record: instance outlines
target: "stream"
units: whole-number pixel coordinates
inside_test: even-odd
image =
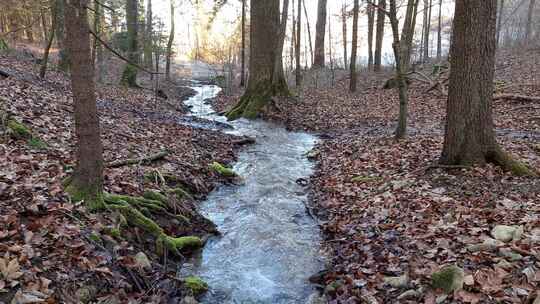
[[[241,151],[233,168],[245,181],[240,185],[224,185],[214,190],[200,206],[200,212],[215,223],[222,235],[209,240],[199,256],[182,265],[182,274],[198,275],[208,283],[210,290],[202,299],[202,303],[270,303],[274,304],[309,303],[308,298],[316,291],[307,279],[324,268],[320,252],[320,232],[317,223],[306,212],[307,189],[295,183],[300,178],[307,178],[313,173],[313,164],[306,159],[305,154],[312,149],[317,139],[310,134],[289,132],[283,128],[264,121],[250,121],[242,119],[228,123],[225,118],[217,115],[205,100],[215,97],[221,89],[215,85],[194,85],[198,94],[183,102],[191,107],[192,115],[212,121],[216,128],[230,134],[245,135],[256,138],[256,144],[248,146]],[[222,128],[223,123],[231,124],[232,128]]]

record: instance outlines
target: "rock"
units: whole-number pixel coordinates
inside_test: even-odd
[[[88,286],[84,286],[76,290],[75,294],[80,304],[81,303],[88,303],[92,301],[95,297],[97,290],[95,286],[90,285]]]
[[[520,239],[523,233],[523,226],[513,226],[501,225],[497,225],[492,229],[491,234],[494,238],[500,241],[505,242],[516,241]]]
[[[451,292],[459,290],[463,288],[464,280],[465,275],[464,270],[457,266],[453,265],[449,266],[446,266],[434,273],[433,273],[431,277],[432,281],[432,288],[438,288],[442,289],[447,293],[451,293]]]
[[[194,276],[190,276],[183,279],[184,283],[184,286],[190,290],[194,296],[198,296],[208,291],[208,286],[206,282],[199,278]]]
[[[441,295],[437,297],[435,301],[436,304],[440,304],[444,302],[448,297],[448,295]]]
[[[199,303],[194,297],[190,296],[188,296],[184,297],[181,301],[180,304],[199,304]]]
[[[409,280],[408,274],[404,274],[404,275],[397,277],[385,277],[384,280],[385,283],[395,288],[404,288],[408,286]]]
[[[505,259],[501,259],[496,265],[497,267],[507,270],[513,268],[513,265],[506,260]]]
[[[504,243],[498,240],[490,238],[486,238],[482,243],[478,244],[474,244],[467,247],[467,249],[471,252],[488,251],[492,251],[494,250],[498,248],[496,247],[502,246],[505,244]]]
[[[325,287],[325,293],[332,295],[334,295],[337,291],[342,285],[343,284],[339,281],[334,281],[330,283]]]
[[[140,269],[147,270],[152,268],[151,263],[149,259],[145,253],[141,252],[140,252],[136,254],[134,258],[135,260],[135,265]]]
[[[306,304],[324,304],[328,303],[328,301],[325,295],[322,295],[316,291],[309,296],[307,301]]]
[[[399,300],[410,300],[418,298],[421,295],[420,292],[419,292],[415,290],[409,290],[401,294],[396,298]]]
[[[507,259],[511,262],[519,261],[519,260],[523,259],[523,256],[518,253],[514,252],[512,249],[508,248],[500,248],[499,250],[499,254]]]

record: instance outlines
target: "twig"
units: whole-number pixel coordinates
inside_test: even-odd
[[[121,160],[111,162],[105,167],[112,168],[121,167],[121,166],[137,164],[144,163],[150,163],[150,162],[162,159],[168,155],[170,153],[167,151],[162,151],[155,154],[143,157],[138,158]]]

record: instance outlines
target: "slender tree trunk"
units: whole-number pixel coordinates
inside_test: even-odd
[[[309,48],[311,56],[311,62],[313,65],[314,57],[314,52],[312,42],[311,28],[308,15],[307,9],[305,4],[305,0],[302,0],[303,4],[304,12],[306,19],[306,24],[307,32],[308,36],[307,36],[309,44]],[[307,54],[306,57],[307,59]]]
[[[236,106],[226,113],[228,120],[233,120],[242,117],[250,119],[256,118],[269,102],[273,96],[285,95],[289,95],[288,89],[285,82],[272,82],[274,73],[278,73],[275,62],[277,57],[280,26],[280,21],[279,0],[251,0],[250,11],[250,18],[251,22],[250,31],[250,59],[249,66],[250,70],[249,75],[248,86],[244,94]]]
[[[71,198],[76,201],[84,201],[87,207],[91,210],[104,208],[102,189],[103,160],[99,121],[95,95],[94,72],[91,57],[89,30],[86,8],[88,0],[71,0],[65,4],[65,13],[64,17],[68,28],[66,40],[72,62],[71,69],[71,84],[73,93],[75,122],[75,132],[77,140],[77,150],[76,154],[77,166],[69,184],[66,188],[66,192],[70,194]]]
[[[246,57],[245,52],[246,44],[245,37],[246,9],[246,1],[248,0],[242,0],[242,6],[241,27],[241,73],[240,86],[243,87],[245,86],[245,59]]]
[[[431,28],[431,12],[432,0],[424,0],[424,22],[423,51],[423,61],[425,62],[429,61],[429,40]]]
[[[377,18],[376,35],[376,39],[374,65],[374,71],[378,72],[381,71],[382,59],[382,51],[384,34],[385,22],[386,13],[382,10],[386,8],[386,0],[378,0],[378,7],[381,8],[377,10]]]
[[[48,39],[47,38],[47,43],[44,50],[44,53],[41,64],[39,76],[42,79],[44,79],[47,69],[50,50],[54,39],[56,26],[57,14],[55,2],[60,0],[50,0],[51,12],[51,26]]]
[[[346,70],[348,60],[347,43],[347,11],[345,2],[343,2],[342,5],[342,28],[343,40],[344,63],[344,67]]]
[[[128,51],[127,58],[133,63],[138,63],[138,4],[138,0],[127,0],[126,5],[126,12],[127,34]],[[125,67],[123,73],[121,83],[122,85],[130,87],[138,87],[136,82],[137,78],[137,68],[131,64],[127,63]]]
[[[371,71],[373,70],[373,43],[375,15],[375,8],[369,3],[367,3],[368,28],[368,70]]]
[[[298,92],[298,94],[301,94],[302,82],[301,59],[301,28],[302,30],[301,23],[302,11],[301,7],[302,3],[302,0],[298,0],[297,16],[296,35],[296,54],[295,52],[296,60],[296,69],[295,73],[296,81],[296,85]],[[307,53],[306,56],[307,58]]]
[[[496,41],[498,47],[500,43],[500,36],[502,28],[502,22],[504,14],[505,2],[505,0],[500,0],[499,11],[498,9],[497,18],[498,18],[497,22],[496,37]]]
[[[59,51],[59,55],[58,68],[62,71],[66,72],[69,71],[70,65],[70,60],[68,52],[66,50],[65,32],[66,27],[64,22],[65,18],[65,0],[57,0],[56,3],[57,18],[56,31],[56,39],[58,46]]]
[[[531,42],[532,24],[533,15],[535,7],[535,0],[530,0],[529,5],[529,7],[527,15],[527,22],[526,27],[525,40],[526,44],[529,44]]]
[[[318,0],[317,19],[316,25],[315,50],[313,66],[319,68],[325,66],[325,39],[326,27],[327,5],[327,0]]]
[[[153,58],[152,54],[153,34],[153,17],[152,4],[152,0],[147,0],[146,16],[145,21],[146,21],[145,26],[146,26],[145,30],[144,49],[144,65],[148,68],[153,69]]]
[[[358,30],[358,24],[359,4],[359,0],[354,0],[353,16],[352,41],[351,53],[350,68],[350,88],[349,88],[351,92],[355,92],[357,88],[357,83],[356,62],[357,52]]]
[[[451,165],[464,165],[483,164],[490,162],[500,165],[504,168],[520,175],[535,174],[522,164],[514,160],[508,155],[502,151],[496,141],[492,113],[492,100],[496,45],[496,24],[497,0],[471,1],[457,0],[456,3],[451,50],[452,55],[450,59],[452,68],[450,72],[444,145],[441,158],[441,163]]]
[[[172,52],[173,54],[172,47],[175,33],[174,10],[175,9],[174,4],[174,0],[170,0],[170,9],[171,25],[169,37],[167,45],[166,67],[166,71],[165,72],[167,81],[168,80],[170,80],[170,71]]]
[[[296,15],[295,10],[296,6],[295,5],[295,1],[293,0],[292,3],[292,31],[290,43],[290,50],[289,54],[290,58],[289,57],[290,63],[290,69],[293,70],[294,68],[295,49],[296,41]]]
[[[289,4],[289,0],[283,0],[283,5],[281,18],[279,26],[279,32],[277,37],[276,48],[276,54],[274,70],[272,81],[274,85],[283,87],[287,87],[287,83],[285,77],[283,65],[283,54],[284,44],[286,33],[288,14]]]
[[[438,22],[437,49],[437,59],[440,63],[440,61],[442,57],[442,0],[439,0],[439,11]]]
[[[97,35],[101,34],[99,33],[100,27],[100,18],[102,14],[101,7],[101,5],[99,5],[98,1],[94,0],[94,11],[93,30]],[[94,38],[93,41],[91,55],[91,60],[95,68],[95,64],[97,55],[97,49],[100,45],[97,39]]]

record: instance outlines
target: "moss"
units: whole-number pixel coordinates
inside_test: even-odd
[[[27,128],[24,124],[20,123],[15,120],[9,120],[7,124],[7,128],[11,131],[11,134],[12,138],[17,139],[28,139],[32,138],[32,134],[29,128]]]
[[[122,239],[122,236],[120,228],[112,227],[114,228],[105,228],[104,231],[108,235],[117,239]],[[125,220],[125,217],[124,218]]]
[[[4,39],[0,38],[0,49],[1,51],[5,51],[9,49],[9,46],[8,45]]]
[[[438,288],[443,289],[446,293],[450,293],[453,291],[462,289],[463,285],[464,275],[464,271],[460,268],[454,265],[444,267],[440,270],[432,274],[432,288]]]
[[[70,199],[74,202],[79,202],[84,201],[85,205],[88,210],[92,212],[102,210],[106,207],[102,191],[100,187],[96,186],[87,186],[83,187],[79,186],[74,183],[73,179],[70,179],[69,183],[65,186],[64,191],[69,195]]]
[[[192,199],[193,199],[193,196],[186,190],[180,187],[175,187],[177,188],[169,189],[168,192],[172,194],[173,194],[180,200],[185,198]]]
[[[137,209],[131,206],[127,203],[119,202],[119,205],[110,205],[108,206],[110,209],[119,211],[123,215],[124,215],[128,223],[141,228],[152,235],[158,237],[164,236],[164,230],[154,221],[146,216]]]
[[[351,179],[351,182],[366,183],[373,182],[377,181],[381,179],[380,177],[364,176],[356,176]]]
[[[270,80],[263,80],[246,91],[239,101],[237,105],[235,106],[225,114],[228,120],[235,120],[241,117],[249,119],[255,119],[263,109],[271,100],[271,96],[290,96],[290,93],[285,82],[279,81],[274,85]]]
[[[29,139],[27,143],[29,147],[30,147],[37,150],[43,150],[47,148],[47,144],[39,138],[33,137]]]
[[[190,290],[194,296],[198,296],[208,291],[208,284],[198,277],[192,276],[190,276],[183,279],[184,283],[184,286]]]
[[[96,243],[102,244],[100,243],[102,243],[102,239],[101,239],[100,235],[95,232],[92,232],[88,237],[90,240]]]
[[[222,176],[227,177],[234,177],[238,176],[232,169],[228,168],[217,162],[214,162],[209,165],[209,167],[210,169],[215,172]]]
[[[163,203],[163,204],[167,204],[168,202],[168,198],[164,195],[158,191],[152,190],[148,190],[143,193],[143,197],[154,201],[159,201]]]
[[[136,82],[137,74],[137,68],[131,64],[127,64],[123,72],[121,80],[121,85],[129,87],[138,87],[138,86]]]
[[[105,201],[113,204],[117,204],[121,202],[125,202],[131,205],[156,211],[165,211],[166,207],[166,203],[158,200],[154,200],[142,197],[134,197],[125,195],[107,194],[105,196]]]
[[[488,156],[488,160],[500,166],[505,170],[508,171],[517,176],[525,176],[536,177],[540,174],[533,169],[528,167],[525,163],[518,161],[513,157],[509,154],[505,152],[500,149],[498,149],[492,153]]]
[[[195,249],[202,247],[203,243],[201,239],[199,237],[193,236],[183,236],[185,237],[180,237],[176,238],[168,237],[167,240],[173,246],[178,250],[182,250],[186,248],[190,248]]]

